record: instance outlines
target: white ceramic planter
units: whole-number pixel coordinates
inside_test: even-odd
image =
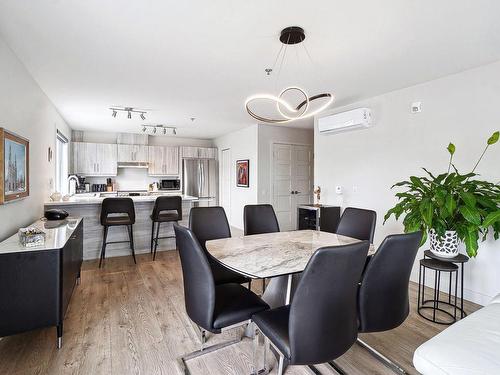
[[[430,249],[432,253],[440,257],[445,258],[452,258],[458,255],[458,237],[456,231],[446,231],[444,237],[439,237],[432,228],[429,232],[430,245]]]

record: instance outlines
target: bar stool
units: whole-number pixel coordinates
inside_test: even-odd
[[[129,242],[135,264],[136,262],[133,235],[133,229],[132,227],[135,222],[135,212],[133,200],[130,198],[105,198],[101,205],[101,210],[100,221],[102,226],[104,226],[103,241],[99,264],[100,269],[102,262],[105,258],[106,246],[108,244]],[[117,241],[107,242],[108,228],[113,226],[126,226],[128,231],[129,241]]]
[[[151,253],[153,253],[153,260],[155,260],[157,249],[159,239],[175,238],[175,235],[159,237],[159,232],[161,223],[172,222],[178,223],[178,221],[182,220],[182,200],[181,196],[161,196],[156,199],[151,217],[152,222],[151,243]],[[155,225],[156,227],[156,237],[155,234]]]

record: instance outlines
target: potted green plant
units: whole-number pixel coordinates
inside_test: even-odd
[[[448,171],[436,176],[423,167],[426,175],[422,177],[412,176],[407,180],[395,184],[391,188],[405,188],[405,191],[397,193],[398,203],[385,214],[384,224],[393,214],[397,221],[404,214],[403,221],[405,232],[422,231],[423,235],[421,245],[425,244],[429,232],[431,252],[442,257],[455,257],[458,253],[458,240],[463,241],[469,256],[476,257],[479,239],[484,240],[491,229],[496,240],[500,235],[500,184],[477,179],[476,169],[489,147],[499,141],[499,132],[495,131],[487,141],[486,147],[471,171],[466,174],[461,174],[453,163],[453,157],[456,149],[454,144],[450,143],[447,148],[450,156],[449,160]]]

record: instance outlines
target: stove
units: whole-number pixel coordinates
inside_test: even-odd
[[[117,197],[125,197],[144,196],[148,196],[149,194],[147,190],[124,190],[120,191],[117,191]]]

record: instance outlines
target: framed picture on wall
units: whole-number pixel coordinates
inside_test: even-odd
[[[0,165],[1,169],[0,174],[0,204],[2,204],[29,196],[29,141],[0,127]]]
[[[247,159],[243,160],[237,160],[236,163],[236,168],[237,186],[240,187],[249,187],[249,161],[250,160]]]

